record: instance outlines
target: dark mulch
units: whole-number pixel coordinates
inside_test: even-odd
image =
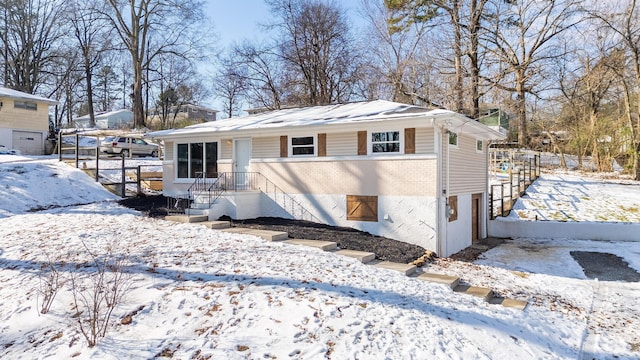
[[[233,226],[279,231],[286,231],[290,238],[317,240],[334,241],[340,248],[345,249],[372,252],[376,254],[376,258],[380,260],[404,263],[409,263],[419,258],[425,254],[425,249],[418,246],[356,230],[352,228],[331,226],[305,221],[284,219],[280,218],[263,217],[258,219],[242,220],[233,220],[229,218],[221,219],[232,221]],[[162,195],[143,195],[120,200],[120,204],[143,212],[152,217],[161,217],[166,216],[167,199]]]
[[[640,281],[640,275],[637,271],[630,267],[628,263],[621,258],[613,254],[587,251],[571,251],[570,254],[578,263],[582,267],[585,274],[588,278],[594,279],[598,279],[602,281],[613,281],[636,282]]]
[[[376,259],[401,263],[409,263],[424,255],[426,250],[419,246],[384,237],[378,236],[351,228],[325,225],[306,221],[266,217],[254,219],[242,220],[232,220],[234,226],[288,232],[289,238],[331,241],[336,242],[341,249],[348,249],[376,253]],[[226,218],[222,220],[231,220]]]
[[[167,198],[163,195],[147,195],[144,194],[133,197],[125,198],[119,201],[120,205],[131,208],[143,212],[150,217],[163,217],[167,215]]]

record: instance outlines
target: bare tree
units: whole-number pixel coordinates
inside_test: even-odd
[[[233,61],[231,58],[222,58],[220,67],[214,81],[215,92],[217,96],[223,100],[223,111],[229,119],[230,118],[239,114],[242,98],[246,95],[247,85],[245,79],[247,79],[247,72],[246,67]]]
[[[277,47],[288,77],[290,91],[289,102],[301,105],[319,105],[347,101],[351,95],[355,76],[355,70],[358,58],[350,34],[350,29],[344,11],[335,4],[320,1],[284,0],[269,0],[272,11],[280,20],[273,27],[279,31],[280,39]]]
[[[617,42],[621,47],[630,60],[633,76],[635,82],[631,89],[625,81],[625,94],[638,93],[640,90],[640,9],[636,0],[625,0],[623,1],[594,3],[594,6],[588,10],[592,17],[598,20],[602,26],[616,34]],[[640,179],[640,101],[636,101],[636,108],[634,112],[631,108],[631,103],[630,96],[625,96],[627,105],[629,109],[627,113],[627,126],[630,132],[629,137],[630,146],[629,159],[632,166],[632,171],[636,179]],[[618,71],[620,76],[624,79],[624,75],[620,71],[624,69],[619,68]]]
[[[282,105],[285,85],[284,86],[285,78],[284,71],[280,66],[278,54],[274,52],[269,45],[263,46],[259,46],[249,42],[245,42],[240,45],[236,45],[233,50],[234,56],[238,65],[246,69],[245,77],[243,80],[247,89],[247,95],[252,102],[254,106],[263,107],[269,109],[280,109]]]
[[[95,127],[94,95],[93,76],[101,62],[102,53],[111,48],[110,39],[110,32],[104,19],[99,13],[93,10],[98,4],[88,4],[75,1],[70,4],[69,19],[72,26],[74,38],[77,42],[80,52],[86,87],[87,103],[87,110],[90,118],[89,127]]]
[[[373,31],[372,36],[365,39],[363,47],[370,49],[371,67],[375,69],[374,75],[367,78],[369,82],[379,84],[390,93],[390,98],[394,101],[412,104],[431,103],[430,92],[432,85],[430,80],[431,66],[428,52],[424,51],[427,32],[429,28],[426,22],[415,22],[400,24],[397,13],[399,9],[390,9],[381,4],[373,4],[369,2],[363,2],[364,13]]]
[[[5,0],[0,3],[0,12],[4,14],[1,21],[4,32],[1,38],[3,49],[4,86],[28,93],[35,93],[45,81],[51,66],[58,54],[56,50],[56,44],[62,35],[62,28],[59,22],[65,10],[65,3],[53,0]]]
[[[583,20],[579,15],[580,0],[564,0],[548,1],[526,0],[512,1],[492,0],[490,4],[492,15],[482,42],[493,61],[489,72],[485,73],[484,78],[498,88],[516,95],[516,109],[518,125],[518,141],[521,146],[527,146],[529,137],[527,126],[526,95],[535,94],[540,90],[538,86],[543,78],[545,68],[550,67],[550,63],[562,56],[553,40]]]
[[[212,37],[203,21],[202,2],[195,0],[183,0],[179,1],[165,0],[108,0],[110,11],[104,13],[119,37],[131,58],[132,68],[132,74],[131,97],[135,126],[140,127],[145,126],[145,116],[143,96],[143,89],[146,71],[155,58],[164,54],[190,59],[200,56],[199,51],[205,46],[206,40]]]
[[[483,29],[482,23],[485,18],[485,7],[489,0],[387,0],[384,5],[392,12],[387,21],[391,34],[406,30],[419,24],[431,23],[440,28],[445,27],[450,34],[451,38],[447,40],[446,46],[441,46],[440,49],[451,48],[451,53],[445,51],[445,58],[448,54],[453,64],[454,79],[452,88],[453,94],[453,108],[459,112],[465,112],[475,119],[479,118],[480,98],[480,74],[481,70],[480,53],[480,36]],[[465,90],[465,80],[468,76],[470,80],[468,97]],[[472,107],[470,111],[465,110],[467,96]]]

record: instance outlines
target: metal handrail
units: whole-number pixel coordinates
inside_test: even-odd
[[[318,217],[314,215],[299,202],[272,181],[262,174],[258,172],[224,172],[218,173],[218,177],[213,182],[209,184],[205,175],[200,172],[188,191],[191,200],[195,200],[196,195],[206,194],[208,206],[210,206],[228,191],[260,191],[269,197],[285,209],[290,208],[290,214],[295,218],[312,221],[319,221]]]

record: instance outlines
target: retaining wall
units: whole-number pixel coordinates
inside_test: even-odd
[[[567,222],[545,221],[520,221],[506,220],[503,218],[488,221],[488,235],[493,237],[530,238],[560,238],[611,241],[636,241],[640,242],[640,223],[617,223],[595,222]]]

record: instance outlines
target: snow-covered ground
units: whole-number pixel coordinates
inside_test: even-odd
[[[191,224],[179,224],[145,217],[114,202],[116,198],[80,172],[54,160],[0,155],[0,359],[68,358],[145,359],[161,356],[182,359],[416,359],[433,358],[472,359],[542,359],[611,358],[634,359],[640,357],[640,284],[588,280],[568,252],[573,248],[621,255],[635,270],[640,270],[640,244],[563,240],[518,239],[486,252],[475,265],[442,258],[427,269],[459,276],[468,284],[491,287],[502,295],[530,301],[524,312],[490,304],[479,299],[452,292],[448,287],[425,282],[315,249],[268,242],[246,235],[234,235]],[[89,348],[78,328],[70,283],[95,273],[91,253],[101,260],[118,260],[126,275],[127,292],[112,314],[114,320],[96,346]],[[576,176],[564,184],[564,192],[574,187],[593,200],[611,186],[608,182]],[[46,315],[40,312],[52,266],[60,275],[60,289]],[[625,188],[625,197],[639,205],[640,197],[635,184]],[[590,209],[615,206],[616,202],[592,202]],[[545,174],[540,181],[554,181]]]

